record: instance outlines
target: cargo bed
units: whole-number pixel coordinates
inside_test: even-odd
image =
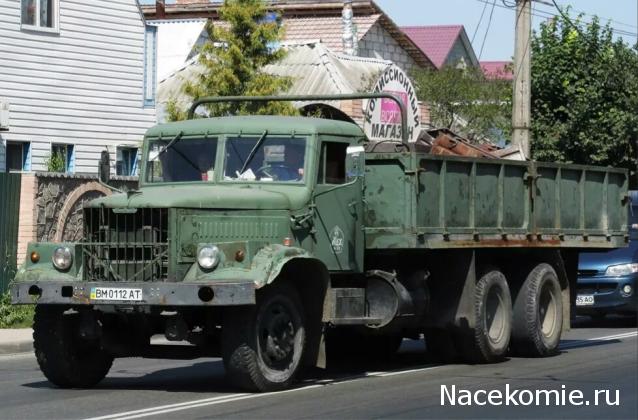
[[[404,248],[433,248],[540,247],[597,248],[613,248],[627,245],[628,174],[626,170],[575,165],[429,155],[412,151],[395,153],[366,153],[365,198],[364,223],[367,249]]]

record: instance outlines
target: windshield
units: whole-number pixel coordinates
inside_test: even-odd
[[[146,181],[151,183],[170,182],[209,181],[214,181],[214,168],[217,151],[218,138],[182,139],[178,138],[157,140],[150,143],[146,168]]]
[[[304,182],[305,148],[306,140],[302,138],[278,137],[270,137],[265,132],[262,136],[254,137],[232,137],[227,139],[224,174],[224,180],[231,181],[285,182]]]

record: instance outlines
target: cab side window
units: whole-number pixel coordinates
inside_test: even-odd
[[[321,151],[319,165],[318,184],[342,184],[346,183],[346,153],[348,145],[347,143],[332,142],[323,142],[321,146]]]

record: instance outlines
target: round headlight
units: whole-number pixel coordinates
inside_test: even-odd
[[[213,245],[208,245],[200,248],[198,255],[198,263],[200,267],[207,270],[215,268],[219,262],[219,256],[220,252],[217,246]]]
[[[622,291],[624,295],[629,296],[632,294],[633,290],[631,285],[627,284],[623,286]]]
[[[72,253],[69,247],[59,247],[54,250],[52,257],[53,264],[57,269],[61,270],[65,270],[69,269],[72,263],[73,258]]]

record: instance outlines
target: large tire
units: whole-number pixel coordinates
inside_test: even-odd
[[[472,363],[492,363],[502,360],[508,349],[512,330],[512,303],[509,288],[505,277],[499,270],[492,270],[481,276],[475,287],[474,303],[475,321],[475,327],[466,331],[458,331],[459,342],[457,346],[461,351],[466,361]]]
[[[234,385],[249,391],[271,392],[289,388],[294,382],[301,369],[306,342],[305,317],[299,296],[295,289],[288,283],[270,285],[258,293],[256,306],[229,308],[225,311],[222,332],[222,355],[228,378]]]
[[[326,342],[326,353],[329,360],[346,360],[350,359],[365,360],[384,360],[393,356],[399,349],[402,343],[403,336],[395,334],[388,335],[380,334],[367,334],[359,332],[349,328],[338,328],[328,331]]]
[[[514,303],[513,313],[512,352],[517,355],[532,357],[544,357],[557,353],[562,332],[563,318],[562,295],[557,275],[552,266],[546,263],[541,263],[534,267],[529,273],[521,286]]]
[[[34,323],[34,347],[36,358],[42,372],[49,381],[61,388],[88,388],[94,386],[106,376],[113,363],[113,357],[102,348],[98,339],[89,341],[81,338],[78,333],[79,319],[79,314],[64,314],[65,307],[36,305]]]

